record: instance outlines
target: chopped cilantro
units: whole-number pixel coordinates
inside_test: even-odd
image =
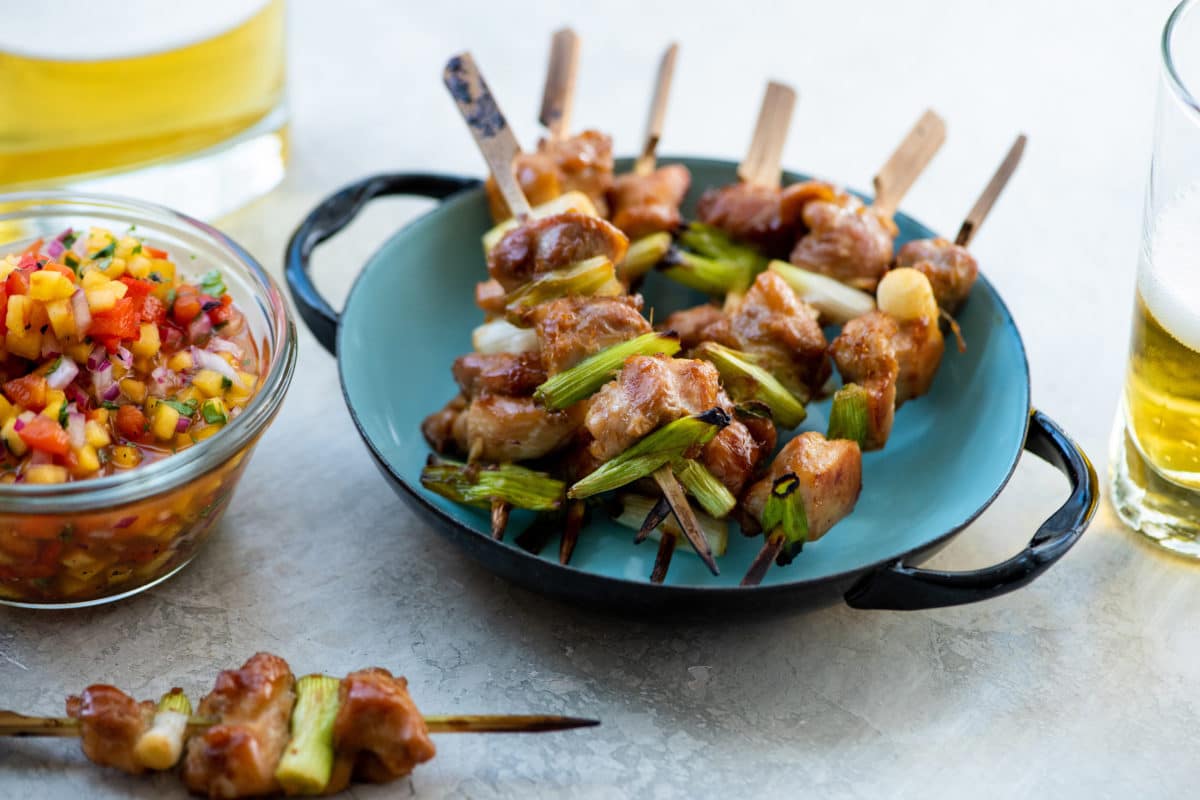
[[[173,400],[163,400],[162,403],[176,410],[182,415],[190,417],[195,413],[197,406],[195,401],[182,402]]]
[[[143,246],[141,242],[140,242],[131,250],[131,254],[139,254],[143,252]]]
[[[67,249],[71,248],[78,238],[78,235],[72,231],[69,231],[62,237],[61,242],[63,247]]]
[[[202,414],[205,421],[210,424],[223,424],[227,422],[227,417],[218,401],[214,399],[210,399],[205,401],[201,409]]]
[[[92,260],[98,260],[104,258],[108,258],[113,256],[115,252],[115,242],[110,242],[107,246],[96,252],[91,255]]]
[[[219,297],[226,293],[226,288],[219,270],[214,269],[202,276],[200,283],[200,287],[203,292],[214,297]]]
[[[222,376],[221,386],[223,390],[227,390],[232,388],[233,384],[232,380],[226,376]]]
[[[119,404],[115,402],[105,400],[100,403],[101,407],[110,410],[116,410],[120,408]]]
[[[68,404],[64,402],[59,410],[58,417],[58,421],[61,427],[66,428],[68,424],[69,417]]]

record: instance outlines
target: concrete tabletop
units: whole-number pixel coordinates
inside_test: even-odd
[[[334,360],[304,331],[296,377],[284,409],[259,448],[219,533],[189,568],[163,586],[113,606],[57,614],[0,609],[0,707],[60,714],[64,695],[94,681],[109,681],[148,697],[180,684],[195,694],[259,648],[283,654],[299,672],[383,665],[407,674],[415,699],[427,711],[542,711],[598,716],[601,729],[543,737],[441,737],[438,758],[395,786],[354,788],[354,797],[740,797],[805,793],[817,797],[1170,797],[1195,788],[1188,747],[1200,725],[1200,630],[1191,615],[1200,604],[1200,566],[1157,554],[1119,525],[1106,501],[1085,537],[1061,563],[1028,588],[984,604],[929,612],[861,612],[842,607],[791,616],[663,623],[596,614],[515,589],[473,563],[411,513],[378,474],[342,403]],[[1011,309],[1028,347],[1035,404],[1075,436],[1102,472],[1122,378],[1151,137],[1159,33],[1172,2],[1042,0],[754,4],[610,2],[554,4],[554,11],[519,2],[414,5],[347,0],[290,6],[292,162],[282,187],[220,224],[278,275],[286,236],[316,201],[343,184],[376,171],[419,169],[482,174],[483,166],[439,81],[448,54],[471,48],[524,142],[533,143],[549,31],[569,22],[584,39],[575,124],[611,130],[621,153],[636,149],[652,70],[668,39],[682,45],[662,151],[735,158],[744,150],[765,79],[793,82],[801,95],[783,163],[861,186],[924,107],[935,107],[948,120],[949,141],[903,205],[910,214],[951,235],[1018,131],[1031,137],[1024,162],[973,248]],[[89,765],[72,742],[0,741],[0,798],[183,797],[175,777],[131,778]],[[999,500],[931,563],[948,568],[982,567],[1014,554],[1066,495],[1060,475],[1027,455]],[[377,203],[316,261],[319,284],[336,300],[378,242],[427,204],[399,199]]]

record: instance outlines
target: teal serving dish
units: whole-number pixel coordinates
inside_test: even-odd
[[[559,564],[556,539],[536,553],[514,543],[530,518],[514,514],[505,542],[491,539],[487,512],[457,505],[423,489],[418,479],[429,451],[418,426],[458,391],[449,372],[453,359],[472,349],[470,333],[483,317],[473,301],[473,287],[487,275],[479,238],[491,225],[481,184],[477,179],[431,174],[391,174],[371,177],[347,187],[321,202],[298,227],[287,249],[286,277],[301,316],[324,347],[337,355],[344,397],[355,423],[384,475],[436,528],[493,571],[530,589],[587,604],[632,609],[664,609],[687,607],[801,608],[843,601],[856,608],[914,609],[954,605],[988,599],[1024,586],[1061,558],[1081,536],[1097,507],[1097,479],[1088,458],[1051,419],[1031,408],[1029,372],[1021,337],[1003,301],[982,275],[959,317],[968,350],[948,349],[931,393],[902,407],[886,450],[864,456],[863,492],[854,513],[787,567],[773,567],[759,587],[738,586],[762,540],[733,532],[717,578],[689,553],[678,553],[663,585],[648,581],[657,550],[652,543],[634,544],[632,532],[593,512],[568,565]],[[1060,468],[1069,482],[1069,497],[1016,556],[992,567],[964,572],[931,571],[917,566],[985,510],[1005,486],[1024,450]],[[442,201],[434,210],[395,233],[363,267],[340,315],[317,292],[308,273],[313,249],[345,227],[374,197],[414,194]],[[733,162],[692,158],[660,160],[685,164],[692,172],[694,188],[684,206],[685,216],[693,212],[701,190],[736,180]],[[642,291],[656,318],[703,301],[703,297],[651,273]],[[902,212],[896,216],[901,242],[935,234]],[[403,343],[404,370],[379,362],[380,343]],[[825,430],[829,400],[811,405],[803,429]]]

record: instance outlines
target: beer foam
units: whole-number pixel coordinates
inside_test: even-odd
[[[1189,348],[1200,351],[1200,185],[1196,185],[1182,193],[1159,213],[1143,251],[1138,273],[1138,290],[1149,311],[1164,329]]]
[[[6,14],[0,29],[0,52],[40,59],[81,62],[128,58],[173,50],[207,40],[237,27],[265,7],[269,0],[211,0],[179,2],[164,0],[34,0],[21,3],[20,11]]]

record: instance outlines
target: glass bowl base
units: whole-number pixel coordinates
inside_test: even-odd
[[[123,592],[76,601],[62,601],[30,602],[0,597],[0,606],[4,606],[27,609],[57,611],[86,608],[116,602],[133,596],[155,587],[171,578],[184,569],[197,556],[195,551],[187,559],[182,561],[169,571],[149,582],[138,585]]]

